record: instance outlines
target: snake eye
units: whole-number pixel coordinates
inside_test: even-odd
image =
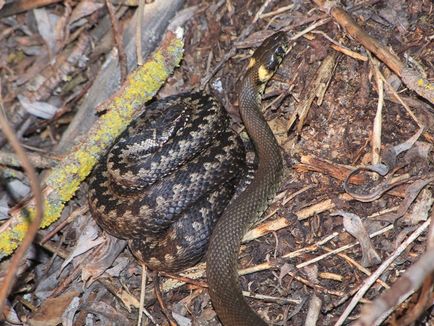
[[[277,70],[278,65],[280,64],[287,52],[286,46],[284,45],[280,45],[276,47],[269,58],[268,62],[267,63],[267,69],[271,71],[273,71]]]
[[[282,55],[279,49],[279,53],[277,49],[276,50],[270,57],[266,65],[268,71],[276,71],[282,60],[284,56],[285,52],[283,52],[283,54]],[[284,51],[283,49],[281,50]]]
[[[285,55],[287,51],[287,49],[286,45],[281,45],[276,48],[275,54],[280,57],[286,56]]]
[[[270,60],[267,65],[267,69],[274,72],[277,68],[281,60],[280,59],[278,56],[273,55],[270,59]]]

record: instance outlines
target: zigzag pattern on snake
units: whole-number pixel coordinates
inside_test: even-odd
[[[144,113],[135,120],[119,137],[108,153],[97,166],[90,178],[89,203],[92,214],[100,226],[112,235],[129,240],[130,248],[137,258],[155,270],[178,271],[195,264],[204,254],[212,228],[234,193],[237,184],[245,169],[244,161],[245,155],[240,138],[228,128],[228,118],[226,112],[212,97],[201,92],[177,95],[158,101],[146,108]]]

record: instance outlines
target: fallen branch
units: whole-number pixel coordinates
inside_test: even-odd
[[[45,212],[41,227],[46,227],[59,218],[64,206],[74,195],[80,184],[87,176],[100,157],[117,136],[122,132],[145,102],[151,99],[179,63],[182,57],[183,49],[183,43],[181,33],[168,32],[162,41],[160,46],[146,63],[130,74],[126,82],[116,94],[102,105],[108,112],[99,119],[88,133],[84,141],[73,150],[50,172],[45,181],[44,195],[46,199],[44,205]],[[0,229],[0,258],[10,254],[16,248],[23,238],[28,228],[25,212],[29,212],[31,217],[35,216],[34,205],[34,199],[30,199],[21,207],[10,210],[11,217]]]

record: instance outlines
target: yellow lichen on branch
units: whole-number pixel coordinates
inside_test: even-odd
[[[111,98],[101,105],[107,112],[95,123],[86,136],[84,142],[79,144],[55,167],[51,171],[45,180],[44,195],[45,200],[44,215],[41,227],[47,227],[58,219],[65,205],[74,195],[82,181],[87,177],[98,160],[105,152],[115,139],[126,127],[131,121],[135,113],[144,103],[152,98],[182,59],[183,49],[183,40],[174,33],[168,32],[158,48],[147,62],[130,74],[127,80],[118,92]],[[11,218],[0,227],[0,258],[12,253],[22,240],[25,234],[34,211],[34,205],[33,200],[29,200],[24,206],[10,211]]]

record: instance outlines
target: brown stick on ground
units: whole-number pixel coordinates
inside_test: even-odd
[[[347,177],[354,169],[353,167],[347,166],[326,160],[322,158],[311,155],[302,155],[299,163],[294,165],[294,168],[299,172],[315,171],[320,173],[329,175],[336,179],[344,182]],[[360,185],[365,183],[369,180],[363,175],[356,175],[351,178],[350,183]]]
[[[315,3],[324,11],[328,12],[341,26],[345,28],[346,32],[350,35],[357,41],[362,44],[365,48],[373,53],[396,74],[400,77],[406,86],[431,102],[434,103],[434,85],[423,79],[418,72],[405,66],[397,56],[389,51],[385,46],[365,32],[353,18],[342,8],[334,5],[335,2],[324,0],[314,0]]]
[[[119,64],[120,70],[121,79],[121,83],[125,82],[128,73],[127,68],[127,58],[125,50],[122,39],[122,32],[120,31],[120,27],[118,22],[116,16],[115,10],[111,1],[107,0],[105,2],[109,13],[112,25],[113,36],[114,42],[118,51]],[[142,16],[142,13],[139,13],[139,16]]]
[[[173,317],[171,313],[167,308],[162,297],[161,289],[160,288],[159,279],[157,275],[155,275],[154,278],[154,289],[155,295],[160,305],[161,309],[163,313],[166,317],[170,326],[176,326],[177,324]]]

